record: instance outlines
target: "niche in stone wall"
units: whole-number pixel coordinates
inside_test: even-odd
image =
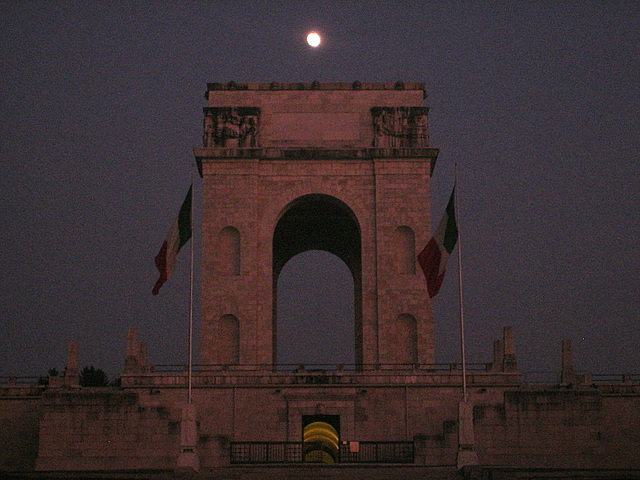
[[[240,232],[235,228],[231,226],[227,226],[220,231],[218,241],[218,248],[217,252],[219,274],[228,276],[240,275],[241,259],[241,243]]]
[[[418,364],[417,339],[417,322],[415,316],[405,313],[398,316],[396,324],[395,335],[398,356],[397,359],[400,364]]]
[[[238,318],[230,314],[225,314],[220,317],[219,322],[219,328],[218,330],[221,338],[228,342],[228,348],[221,350],[227,353],[227,358],[222,358],[221,360],[223,364],[235,365],[240,363],[240,355],[239,348],[240,340],[239,323]]]
[[[415,235],[412,229],[407,226],[400,226],[395,231],[395,245],[397,272],[401,274],[415,274],[415,256]]]

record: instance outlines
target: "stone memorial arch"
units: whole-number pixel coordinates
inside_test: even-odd
[[[233,83],[208,83],[204,113],[203,147],[194,149],[203,182],[203,254],[201,296],[202,304],[200,363],[222,365],[274,365],[277,357],[277,279],[285,263],[297,254],[309,250],[325,250],[337,256],[347,265],[354,279],[354,304],[355,358],[358,365],[434,363],[433,317],[423,276],[415,266],[417,250],[429,240],[430,212],[429,183],[438,150],[429,147],[424,85],[420,83]]]
[[[71,343],[64,377],[51,377],[48,385],[0,385],[0,414],[6,439],[0,458],[0,470],[17,465],[61,478],[68,472],[86,472],[92,478],[120,478],[130,472],[150,478],[168,478],[170,470],[178,470],[180,478],[294,479],[337,478],[370,479],[375,468],[376,478],[454,478],[462,467],[466,476],[539,478],[541,472],[578,476],[586,470],[590,478],[611,478],[638,472],[640,385],[632,374],[605,381],[574,370],[570,342],[563,343],[562,374],[557,384],[525,384],[517,367],[513,330],[508,326],[494,343],[493,361],[463,372],[458,363],[434,365],[433,313],[422,272],[416,266],[416,254],[430,238],[429,185],[438,151],[429,147],[423,83],[321,83],[208,84],[203,145],[194,150],[203,181],[200,364],[190,377],[183,365],[158,367],[147,363],[146,347],[133,328],[128,332],[124,372],[117,387],[85,388],[78,385],[78,344]],[[360,368],[277,368],[278,281],[287,262],[307,250],[324,250],[339,258],[351,272],[355,310],[353,321],[355,361]],[[312,469],[310,463],[332,464]]]

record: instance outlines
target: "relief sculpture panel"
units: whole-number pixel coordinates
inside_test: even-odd
[[[206,107],[204,110],[204,123],[203,146],[208,147],[243,148],[251,148],[258,147],[260,109],[256,107]]]
[[[428,107],[375,107],[371,109],[374,131],[373,146],[379,148],[422,147],[428,147],[429,142],[428,133]]]

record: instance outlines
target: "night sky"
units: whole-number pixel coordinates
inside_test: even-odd
[[[201,145],[203,96],[207,82],[424,81],[427,87],[432,146],[441,148],[432,183],[434,224],[442,215],[454,181],[454,163],[458,164],[466,326],[469,362],[491,362],[493,343],[506,324],[514,327],[519,366],[525,372],[558,371],[562,338],[573,338],[576,368],[594,373],[640,373],[640,167],[640,2],[522,2],[370,1],[364,2],[219,1],[179,2],[1,2],[0,7],[1,130],[0,135],[0,375],[43,375],[50,367],[64,368],[68,340],[80,343],[80,364],[101,367],[112,377],[122,371],[127,327],[136,327],[147,344],[152,364],[186,363],[189,286],[188,250],[183,250],[175,275],[155,297],[150,294],[157,275],[153,260],[186,193],[194,171],[192,147]],[[284,347],[282,360],[329,361],[349,361],[354,351],[343,343],[352,335],[344,268],[311,253],[288,264],[282,283],[284,311],[305,312],[294,330],[337,324],[347,331],[319,346],[316,335],[299,338],[303,346]],[[442,363],[459,361],[457,285],[454,254],[441,292],[435,299],[437,360]],[[304,41],[308,30],[320,31],[325,43],[314,51]],[[292,298],[303,299],[303,307],[292,305]],[[196,264],[200,243],[196,228]],[[195,179],[197,202],[201,183]]]

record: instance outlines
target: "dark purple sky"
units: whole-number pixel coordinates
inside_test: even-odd
[[[193,160],[192,147],[200,144],[205,83],[216,81],[426,81],[429,97],[432,146],[442,149],[432,182],[434,219],[440,218],[452,186],[454,162],[458,162],[469,362],[491,361],[493,339],[500,337],[503,325],[513,325],[521,369],[528,372],[558,370],[562,338],[573,338],[577,368],[595,372],[640,372],[640,4],[636,2],[453,2],[403,1],[337,2],[219,1],[179,2],[3,2],[0,11],[1,130],[0,135],[0,375],[41,375],[51,367],[64,367],[67,341],[80,341],[81,365],[94,364],[113,376],[122,370],[126,327],[137,327],[148,344],[152,363],[186,363],[188,303],[188,264],[184,255],[175,275],[156,298],[149,294],[157,276],[153,259],[189,185]],[[455,272],[450,271],[435,305],[438,362],[458,361],[458,310]],[[303,280],[295,276],[284,279],[286,289],[309,304],[318,304],[325,321],[308,316],[317,326],[344,315],[316,295],[348,299],[343,289],[312,293],[341,269],[306,257],[298,259],[303,270],[313,267],[316,279],[296,294]],[[316,361],[346,361],[354,353],[337,340]],[[304,42],[305,33],[313,28],[324,35],[325,45],[313,51]],[[317,344],[301,346],[299,352],[322,352]]]

